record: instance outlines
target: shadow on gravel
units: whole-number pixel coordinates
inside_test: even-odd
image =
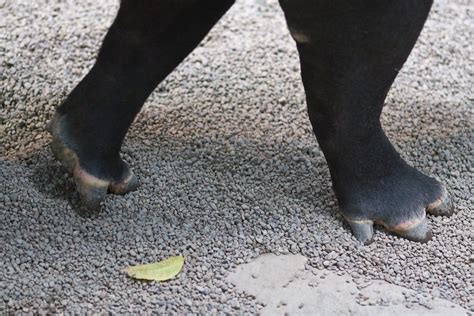
[[[70,205],[76,214],[84,218],[96,218],[99,212],[90,210],[82,205],[79,195],[75,189],[75,185],[72,179],[65,171],[61,165],[54,159],[48,147],[44,147],[39,151],[28,157],[25,162],[27,166],[31,168],[32,172],[30,178],[31,182],[36,190],[46,197],[58,200],[67,200],[69,205]]]
[[[236,134],[229,136],[224,129],[222,137],[217,138],[213,135],[207,135],[198,131],[184,128],[180,136],[174,135],[169,129],[157,127],[156,121],[151,124],[142,121],[140,130],[133,128],[124,145],[124,150],[129,157],[128,162],[142,181],[138,191],[145,188],[158,196],[162,193],[160,188],[143,180],[155,176],[163,176],[161,166],[176,168],[182,172],[196,172],[205,175],[225,174],[221,179],[213,179],[229,190],[238,190],[238,187],[233,187],[235,177],[242,181],[241,185],[248,183],[256,184],[257,190],[262,190],[262,196],[278,196],[316,206],[339,221],[343,221],[337,212],[337,202],[331,187],[331,182],[325,160],[315,140],[311,143],[287,140],[277,145],[269,132],[268,139],[252,139]],[[92,212],[83,206],[75,189],[75,185],[72,179],[53,157],[48,146],[34,153],[24,161],[33,171],[30,178],[35,188],[47,197],[67,201],[77,215],[86,218],[96,218],[100,211]],[[435,143],[457,143],[463,130],[458,129],[450,133],[431,135]],[[400,140],[406,142],[415,141],[416,134]],[[176,181],[183,180],[179,175],[171,175]],[[174,124],[179,126],[184,124],[178,120]],[[246,199],[246,193],[242,191],[242,196]],[[428,155],[422,159],[431,159]],[[165,118],[158,118],[160,123]],[[127,196],[118,198],[126,200]],[[275,185],[276,181],[282,185]],[[312,150],[306,150],[312,146]],[[168,188],[171,192],[174,188]]]
[[[248,183],[256,184],[263,196],[277,196],[291,200],[300,200],[308,204],[321,205],[321,201],[336,201],[331,189],[331,184],[324,160],[320,154],[294,153],[286,146],[282,146],[281,152],[277,152],[267,144],[252,140],[245,140],[244,144],[236,143],[232,140],[223,141],[204,138],[198,136],[191,139],[177,138],[170,135],[170,139],[160,144],[159,140],[155,139],[156,145],[148,146],[131,134],[126,141],[124,149],[129,157],[127,161],[139,177],[141,183],[138,190],[143,199],[147,197],[144,191],[148,191],[157,196],[163,193],[160,188],[144,180],[153,176],[164,177],[163,170],[159,170],[163,165],[180,170],[208,175],[212,178],[216,173],[231,175],[217,180],[227,190],[238,190]],[[29,177],[33,188],[46,198],[66,201],[77,215],[86,218],[96,218],[100,211],[91,211],[84,207],[81,202],[72,178],[55,159],[47,145],[24,160],[26,167],[30,169]],[[243,200],[248,199],[247,203],[252,203],[245,190],[241,192],[233,192],[242,195]],[[293,154],[303,157],[301,161],[293,159]],[[175,181],[182,181],[179,175],[172,175]],[[238,178],[239,186],[234,186],[234,177]],[[225,150],[225,146],[232,147],[232,153]],[[118,199],[128,200],[126,195]],[[326,205],[325,210],[334,208]],[[282,183],[275,187],[275,182]],[[203,195],[204,200],[209,197]],[[304,178],[305,185],[301,183]],[[171,187],[167,190],[173,191]]]

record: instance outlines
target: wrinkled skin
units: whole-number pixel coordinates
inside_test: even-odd
[[[350,225],[355,236],[363,244],[372,240],[374,223],[382,225],[388,230],[411,240],[425,242],[431,238],[431,231],[427,223],[426,212],[438,215],[451,215],[452,209],[446,189],[437,181],[421,173],[406,163],[396,151],[385,135],[379,120],[386,94],[413,47],[426,19],[431,6],[431,0],[358,0],[280,0],[291,34],[296,42],[301,62],[302,77],[307,99],[309,117],[315,134],[327,161],[342,214]],[[122,142],[133,120],[152,91],[199,43],[218,20],[233,4],[233,0],[122,0],[118,14],[104,40],[95,65],[57,110],[49,129],[53,137],[52,147],[55,155],[74,177],[81,198],[88,207],[97,209],[107,193],[123,194],[138,188],[138,179],[121,159],[119,154]]]

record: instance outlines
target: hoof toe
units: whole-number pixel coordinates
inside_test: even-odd
[[[125,178],[125,180],[117,182],[111,182],[109,187],[109,191],[114,194],[122,195],[127,193],[128,192],[133,191],[137,189],[139,185],[139,181],[138,179],[133,172],[129,171],[129,175]]]
[[[373,222],[369,220],[347,220],[347,221],[351,227],[352,231],[354,235],[358,241],[365,245],[369,244],[372,242],[373,234]]]
[[[409,240],[424,243],[429,241],[432,237],[432,232],[428,224],[426,216],[421,220],[413,221],[401,224],[393,228],[386,228],[390,231],[400,236]]]
[[[435,201],[427,206],[426,210],[429,214],[443,216],[449,216],[453,214],[453,210],[454,210],[452,201],[446,189],[443,188],[443,191],[442,196]]]
[[[80,168],[76,166],[73,176],[77,187],[77,191],[79,192],[81,199],[88,208],[94,210],[98,210],[100,207],[100,203],[104,200],[108,190],[109,182],[97,178],[89,174]]]
[[[83,186],[79,184],[77,184],[77,189],[80,195],[81,199],[87,208],[91,209],[92,210],[99,210],[101,202],[104,200],[107,192],[107,188],[101,187],[91,187]]]

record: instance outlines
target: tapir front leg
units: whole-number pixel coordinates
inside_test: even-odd
[[[447,192],[439,182],[421,173],[406,163],[396,151],[385,135],[379,120],[386,94],[413,47],[426,19],[431,6],[431,0],[363,0],[359,1],[333,0],[280,0],[291,33],[296,42],[300,56],[302,77],[307,99],[309,117],[318,140],[328,163],[334,187],[342,213],[350,225],[357,239],[366,244],[372,239],[374,222],[383,225],[386,229],[411,240],[426,241],[431,238],[431,232],[427,223],[425,211],[435,214],[448,214],[452,213]]]
[[[97,209],[108,191],[118,194],[123,194],[138,187],[138,180],[120,157],[119,152],[128,129],[146,99],[159,82],[163,80],[199,43],[212,27],[233,3],[233,0],[122,0],[118,14],[105,38],[94,66],[58,109],[50,125],[50,130],[53,136],[52,146],[55,155],[73,175],[82,199],[88,207]]]

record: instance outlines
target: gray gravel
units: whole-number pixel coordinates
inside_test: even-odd
[[[390,137],[409,162],[421,170],[438,178],[449,187],[456,206],[455,214],[450,218],[428,217],[436,236],[426,245],[414,243],[378,231],[373,244],[360,249],[339,215],[327,168],[308,121],[295,46],[287,32],[282,13],[274,0],[240,0],[190,57],[156,89],[130,131],[123,148],[124,157],[141,179],[140,189],[123,197],[109,196],[101,213],[95,215],[85,211],[78,205],[73,183],[54,159],[48,145],[50,138],[44,128],[54,109],[89,69],[102,39],[117,9],[118,1],[54,1],[0,0],[0,96],[1,100],[0,183],[0,312],[139,312],[149,308],[159,312],[223,312],[254,313],[263,307],[254,297],[238,290],[226,281],[226,276],[235,266],[265,253],[300,253],[308,258],[308,269],[327,269],[369,281],[379,279],[449,300],[473,311],[472,241],[473,173],[473,48],[472,5],[464,1],[437,1],[418,44],[391,91],[383,115],[383,123]],[[185,270],[174,280],[163,284],[135,282],[120,272],[127,265],[159,260],[174,254],[186,255]]]

